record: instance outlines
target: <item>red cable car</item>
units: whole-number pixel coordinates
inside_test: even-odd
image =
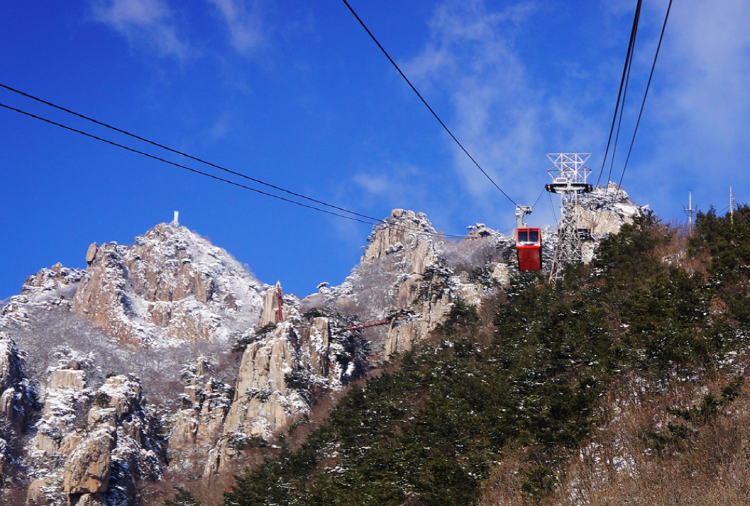
[[[541,249],[541,232],[540,228],[517,228],[516,240],[516,244],[518,259],[519,270],[523,271],[536,270],[541,270],[542,266]]]

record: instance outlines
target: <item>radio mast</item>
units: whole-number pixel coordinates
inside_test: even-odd
[[[684,210],[688,216],[688,235],[691,236],[692,234],[692,223],[693,213],[697,210],[693,208],[692,207],[692,193],[690,190],[689,195],[689,204],[688,208],[684,208]]]

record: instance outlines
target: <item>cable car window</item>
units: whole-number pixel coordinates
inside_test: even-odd
[[[529,242],[535,243],[539,241],[539,231],[537,230],[530,230],[529,233]]]
[[[519,230],[518,233],[518,242],[525,243],[523,242],[528,242],[528,231],[526,230]]]

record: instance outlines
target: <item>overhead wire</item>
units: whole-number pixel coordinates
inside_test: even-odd
[[[165,150],[234,175],[294,196],[321,205],[357,216],[363,218],[375,221],[382,221],[380,219],[365,215],[306,196],[263,181],[229,169],[167,146],[114,126],[32,95],[4,84],[0,83],[0,88],[10,91],[85,120]]]
[[[224,178],[180,164],[146,152],[84,131],[17,108],[0,102],[0,107],[46,123],[125,150],[184,170],[250,191],[302,207],[334,216],[369,225],[384,224],[397,227],[410,232],[426,235],[448,238],[463,238],[464,236],[430,232],[412,229],[399,224],[394,224],[384,220],[370,217],[356,213],[309,198],[270,184],[265,185],[280,190],[332,208],[343,210],[370,221],[338,213],[300,202],[267,192]],[[205,164],[219,168],[217,165],[201,160],[168,147],[108,125],[93,119],[55,105],[20,92],[21,94],[88,120],[138,139],[166,150],[201,162]],[[229,173],[242,175],[228,169],[222,169]],[[1,88],[10,88],[0,84]],[[256,180],[245,175],[247,179]]]
[[[362,223],[370,225],[375,224],[354,217],[332,212],[266,192],[223,178],[183,165],[107,139],[83,131],[5,104],[0,102],[1,107],[67,130],[108,144],[182,169],[222,182],[260,194],[271,197],[306,208]]]
[[[633,52],[627,66],[627,74],[623,91],[616,133],[611,157],[610,158],[610,166],[607,181],[611,181],[611,176],[614,166],[621,128],[626,100],[629,83],[630,74],[631,74],[634,50]],[[634,48],[637,36],[637,32],[632,40],[633,48]],[[640,13],[637,8],[636,14],[636,18],[640,18]],[[609,185],[607,185],[607,193],[609,190]]]
[[[624,166],[618,186],[621,186],[624,176],[631,154],[638,129],[653,76],[660,50],[672,5],[672,0],[669,0],[669,2],[656,51],[642,102],[632,138]]]
[[[606,149],[602,162],[600,173],[595,186],[599,185],[607,159],[615,126],[617,122],[618,114],[623,93],[632,57],[642,3],[642,0],[638,0],[636,11],[632,28],[622,76],[613,118]]]
[[[484,169],[480,165],[462,144],[423,97],[384,48],[358,15],[351,6],[347,0],[343,0],[344,3],[360,24],[379,48],[405,81],[444,129],[459,147],[482,173],[509,201],[518,207],[518,204],[504,191],[500,187]]]
[[[550,203],[553,214],[554,219],[555,217],[555,222],[557,222],[557,219],[555,210],[553,202],[552,203],[551,193],[548,193]]]
[[[534,208],[541,198],[542,194],[545,192],[545,189],[543,188],[538,197],[534,203],[531,207]]]

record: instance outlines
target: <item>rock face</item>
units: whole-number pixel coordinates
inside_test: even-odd
[[[581,222],[590,229],[592,234],[608,234],[617,233],[623,225],[632,223],[634,217],[642,215],[647,206],[641,207],[632,202],[626,192],[611,181],[606,188],[598,187],[588,194],[584,194],[579,197],[579,204],[581,208],[580,215]]]
[[[30,315],[36,309],[58,308],[69,309],[76,291],[78,284],[83,277],[85,271],[63,267],[59,262],[48,269],[43,269],[34,275],[27,278],[19,295],[12,296],[6,305],[0,311],[0,328],[11,328],[15,326],[28,326]]]
[[[259,319],[258,326],[261,327],[271,324],[276,324],[284,320],[283,305],[283,301],[282,304],[281,321],[279,317],[279,294],[281,289],[279,281],[276,286],[271,288],[268,288],[263,295],[263,304]]]
[[[45,454],[51,454],[59,452],[70,454],[80,441],[81,437],[77,432],[76,419],[79,412],[89,400],[89,393],[86,389],[86,376],[85,371],[77,369],[60,368],[52,371],[47,381],[44,406],[41,418],[36,424],[35,448]]]
[[[102,503],[129,506],[136,504],[135,481],[141,479],[155,480],[160,477],[165,463],[164,443],[160,435],[158,419],[144,408],[140,382],[134,376],[119,375],[110,377],[94,396],[93,405],[88,414],[87,434],[64,465],[63,485],[69,504],[80,504],[82,500]]]
[[[511,274],[517,270],[512,261],[514,257],[514,240],[479,223],[469,228],[469,234],[459,242],[453,242],[441,236],[423,214],[396,209],[383,224],[375,226],[368,240],[369,244],[358,269],[343,286],[350,292],[342,298],[363,299],[370,290],[364,285],[382,283],[375,292],[391,294],[382,301],[370,296],[364,304],[370,307],[380,306],[380,318],[396,310],[407,311],[408,315],[393,319],[383,345],[383,358],[408,351],[445,320],[457,297],[471,304],[480,304],[482,296],[494,286],[501,286],[508,283]],[[343,291],[334,287],[334,293]]]
[[[227,419],[227,427],[229,431],[245,433],[252,436],[271,437],[281,429],[289,425],[296,415],[305,409],[306,404],[297,391],[289,389],[285,380],[286,375],[300,367],[298,346],[299,336],[291,323],[278,325],[264,340],[249,344],[243,355],[240,367],[235,397]]]
[[[297,308],[289,307],[290,319],[257,336],[254,341],[249,343],[243,354],[232,404],[225,421],[223,437],[209,453],[209,461],[205,472],[206,476],[225,470],[228,463],[246,441],[256,438],[271,440],[309,413],[316,393],[339,389],[350,381],[362,377],[366,371],[366,348],[350,333],[332,333],[332,321],[326,317],[301,318],[295,314]]]
[[[15,443],[19,434],[25,431],[32,414],[36,406],[36,393],[31,384],[24,374],[22,366],[22,361],[15,343],[7,332],[0,331],[0,421],[5,421],[4,426],[0,424],[0,486],[2,482],[6,467],[17,458],[19,449]]]
[[[158,480],[166,463],[166,454],[158,420],[144,406],[140,383],[137,378],[127,375],[110,376],[96,392],[86,388],[84,371],[73,369],[60,369],[53,371],[48,380],[43,416],[37,424],[37,433],[33,443],[37,451],[34,455],[34,476],[41,476],[31,484],[28,492],[29,504],[65,504],[72,505],[91,504],[132,506],[136,503],[135,482],[141,479]]]
[[[27,279],[22,291],[0,310],[0,473],[10,465],[28,486],[28,504],[135,506],[139,480],[158,481],[166,469],[189,480],[215,480],[215,475],[238,470],[244,447],[275,444],[283,433],[312,413],[315,401],[366,375],[368,369],[422,344],[459,303],[482,305],[488,296],[507,286],[518,272],[514,239],[477,222],[460,242],[441,236],[423,214],[396,208],[385,222],[374,227],[359,264],[339,287],[321,283],[318,292],[302,300],[290,294],[278,295],[280,288],[262,284],[225,251],[175,223],[158,225],[136,240],[133,246],[91,244],[86,253],[87,270],[67,269],[58,264]],[[610,186],[609,191],[599,188],[580,199],[580,214],[591,224],[594,240],[585,246],[590,259],[600,239],[642,212],[620,189]],[[556,240],[555,231],[543,230],[543,264],[549,269]],[[11,335],[38,361],[26,363],[28,378],[24,377],[24,361]],[[31,380],[44,395],[39,406]],[[146,403],[145,391],[158,407]],[[0,504],[6,497],[0,485]]]
[[[264,288],[242,266],[223,249],[213,246],[205,239],[183,227],[161,224],[136,239],[135,244],[130,247],[106,243],[88,251],[89,266],[76,291],[72,307],[73,312],[101,328],[124,343],[152,345],[168,345],[183,341],[226,339],[234,328],[244,329],[256,322],[261,304],[260,291]]]
[[[8,333],[0,331],[0,416],[20,429],[23,428],[34,405],[35,392],[24,375],[22,367],[22,361],[15,343]]]
[[[362,257],[362,263],[369,263],[397,254],[405,264],[404,269],[421,276],[427,267],[436,261],[436,240],[437,232],[423,213],[417,213],[400,209],[394,209],[385,223],[376,225],[368,239],[369,244]]]
[[[170,454],[176,455],[174,461],[184,461],[184,455],[196,450],[202,450],[206,452],[221,437],[227,413],[231,405],[233,396],[233,390],[230,386],[211,377],[208,370],[209,366],[203,358],[199,358],[195,366],[188,367],[183,373],[186,384],[181,398],[183,406],[175,415],[175,421],[168,438]]]
[[[63,484],[65,493],[69,496],[71,504],[78,500],[84,494],[98,495],[108,490],[112,464],[112,451],[115,445],[115,438],[112,431],[107,428],[96,432],[87,438],[85,442],[79,445],[66,463],[64,471]]]

